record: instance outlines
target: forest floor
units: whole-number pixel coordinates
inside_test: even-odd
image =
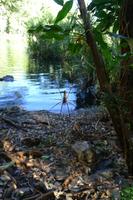
[[[120,199],[120,191],[127,186],[133,186],[133,178],[128,176],[127,168],[120,149],[116,134],[113,128],[112,123],[107,113],[99,108],[85,109],[73,112],[70,116],[52,113],[44,111],[29,112],[14,106],[13,108],[0,111],[0,200],[73,200],[91,200]]]

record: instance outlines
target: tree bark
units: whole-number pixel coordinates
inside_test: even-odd
[[[97,74],[99,81],[99,82],[101,89],[103,92],[107,90],[108,91],[110,91],[110,88],[109,79],[106,72],[105,67],[105,65],[104,60],[97,47],[96,42],[93,35],[91,25],[89,20],[87,19],[89,18],[88,15],[84,0],[78,0],[79,7],[81,15],[82,20],[83,20],[85,31],[86,36],[86,40],[92,52],[94,62],[96,69]]]
[[[133,1],[131,0],[124,0],[123,3],[121,10],[120,29],[120,34],[127,38],[127,40],[122,40],[121,43],[121,55],[128,54],[128,58],[124,59],[122,59],[121,64],[120,83],[120,90],[119,90],[121,98],[122,98],[123,102],[123,115],[124,121],[127,125],[127,129],[126,133],[127,137],[127,146],[127,160],[129,168],[130,173],[133,175],[133,66],[132,68],[133,62],[133,58],[132,45],[130,45],[130,41],[133,40]]]

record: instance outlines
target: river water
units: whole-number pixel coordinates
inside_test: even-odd
[[[68,106],[63,103],[62,112],[67,113],[69,108],[70,112],[75,109],[76,89],[74,86],[69,83],[69,81],[64,78],[62,73],[61,66],[56,64],[50,64],[44,63],[40,65],[35,62],[34,60],[30,60],[27,51],[27,43],[23,38],[19,37],[12,37],[12,39],[2,38],[0,40],[0,77],[7,75],[13,75],[15,80],[12,82],[8,82],[0,81],[0,108],[13,106],[18,105],[27,110],[33,111],[38,110],[46,110],[59,113],[61,109],[63,95],[64,89],[68,95]]]

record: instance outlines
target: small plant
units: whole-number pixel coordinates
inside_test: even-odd
[[[128,187],[123,189],[120,194],[120,200],[133,200],[133,185],[132,187]]]

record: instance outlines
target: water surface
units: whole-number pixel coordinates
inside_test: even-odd
[[[14,105],[18,105],[22,107],[27,110],[33,111],[38,110],[47,110],[53,112],[60,112],[62,103],[63,93],[65,89],[68,94],[69,98],[68,99],[68,103],[69,107],[67,105],[63,104],[62,112],[67,113],[69,108],[70,111],[75,110],[75,96],[76,88],[72,85],[64,78],[62,73],[61,66],[56,64],[50,64],[44,63],[40,65],[35,62],[34,60],[30,60],[27,51],[27,46],[26,42],[23,38],[19,37],[14,38],[11,40],[4,39],[0,39],[0,77],[7,75],[13,75],[15,80],[14,82],[8,82],[0,81],[0,108],[13,106]]]

